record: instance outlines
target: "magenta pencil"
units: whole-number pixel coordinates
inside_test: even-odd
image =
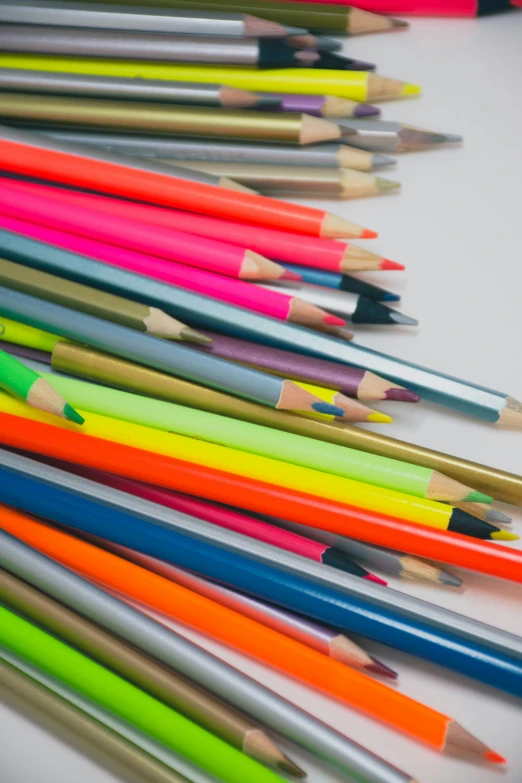
[[[239,246],[192,234],[172,228],[143,222],[131,216],[125,217],[98,210],[74,202],[64,190],[57,209],[57,201],[48,194],[46,186],[31,187],[29,183],[21,183],[0,177],[0,211],[14,217],[94,239],[114,245],[135,250],[235,278],[258,279],[269,279],[285,277],[283,267],[250,250]]]
[[[344,326],[346,321],[298,298],[272,290],[260,289],[248,282],[216,274],[95,240],[10,217],[2,213],[4,207],[0,205],[0,227],[55,246],[149,277],[216,299],[278,319],[318,329],[326,330],[330,327]]]
[[[246,248],[273,259],[338,272],[369,270],[394,270],[405,269],[402,265],[349,243],[291,233],[244,224],[120,199],[58,188],[37,183],[17,183],[15,187],[27,193],[38,193],[67,204],[72,204],[98,210],[107,216],[119,217],[140,221],[159,228],[174,228],[200,236]]]
[[[75,465],[67,465],[65,469],[106,485],[172,509],[179,511],[244,535],[295,553],[303,557],[346,571],[351,574],[384,585],[388,584],[358,565],[340,550],[251,517],[227,507],[177,492],[96,470],[85,468]]]

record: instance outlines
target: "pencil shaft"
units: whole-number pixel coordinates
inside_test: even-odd
[[[14,573],[128,642],[141,649],[239,707],[265,724],[351,775],[358,775],[363,783],[411,783],[411,778],[304,711],[190,641],[158,624],[69,570],[13,537],[0,530],[2,564]]]

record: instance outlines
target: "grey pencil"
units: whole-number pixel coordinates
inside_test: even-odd
[[[522,638],[427,602],[369,582],[265,543],[178,512],[73,474],[0,449],[0,465],[17,474],[29,476],[36,480],[43,480],[48,485],[66,489],[79,497],[92,498],[109,508],[125,510],[151,523],[172,529],[194,538],[235,552],[249,558],[278,568],[289,573],[295,574],[344,594],[401,614],[417,622],[427,622],[452,634],[457,630],[462,637],[522,660]]]
[[[222,108],[259,108],[269,109],[279,107],[282,99],[269,95],[251,92],[223,85],[116,77],[8,68],[0,68],[0,90],[29,93],[143,101],[160,103],[203,106]]]
[[[307,536],[330,546],[335,546],[355,558],[391,574],[404,578],[433,582],[459,588],[462,584],[462,580],[449,572],[430,562],[398,551],[369,544],[317,528],[313,528],[283,519],[261,515],[255,515],[260,518],[295,533]]]
[[[198,11],[140,7],[132,6],[114,6],[98,3],[77,3],[71,4],[57,0],[21,0],[15,3],[4,0],[0,4],[0,22],[14,24],[46,25],[111,30],[122,30],[165,33],[239,37],[269,37],[273,38],[305,34],[305,30],[301,28],[289,27],[244,13],[215,13],[211,11]]]
[[[20,52],[26,54],[44,54],[56,56],[75,56],[114,59],[131,59],[162,62],[176,62],[252,66],[259,68],[310,67],[321,58],[318,52],[308,49],[297,49],[287,43],[285,39],[271,38],[229,38],[222,36],[175,35],[168,33],[154,33],[120,30],[69,28],[56,26],[20,25],[12,24],[0,26],[0,50],[4,52]]]
[[[322,400],[294,382],[251,369],[211,356],[192,351],[180,345],[147,335],[117,324],[15,291],[0,286],[0,310],[5,316],[134,361],[208,386],[276,408],[343,415],[341,409]]]
[[[191,783],[220,783],[215,777],[200,769],[184,758],[140,731],[134,726],[108,711],[30,662],[16,654],[6,647],[0,644],[0,659],[29,677],[84,713],[146,753],[172,771],[172,774],[178,774]]]
[[[226,176],[263,194],[279,197],[297,195],[308,198],[323,197],[346,199],[366,197],[380,194],[400,187],[400,183],[351,169],[265,165],[261,166],[253,163],[238,163],[210,162],[203,160],[202,161],[178,162],[178,166],[219,176]],[[169,160],[162,159],[165,164]]]
[[[182,777],[140,750],[134,745],[57,694],[52,689],[41,684],[7,661],[0,660],[0,689],[3,695],[11,701],[14,695],[15,704],[22,701],[22,709],[29,704],[32,710],[36,709],[38,716],[46,727],[56,728],[68,738],[73,734],[83,751],[85,744],[103,764],[131,783],[190,783],[186,777]]]
[[[312,716],[196,645],[139,612],[10,535],[0,530],[0,564],[6,569],[121,638],[241,709],[252,717],[363,783],[413,783],[411,776],[395,768]]]
[[[417,325],[418,321],[381,303],[353,293],[332,289],[317,285],[304,283],[298,283],[294,285],[283,284],[276,286],[261,284],[260,287],[278,291],[293,296],[297,296],[314,305],[326,308],[328,312],[332,312],[355,323],[364,324],[399,325]]]
[[[426,130],[397,122],[378,120],[367,122],[355,119],[337,119],[338,124],[344,132],[343,140],[349,145],[370,151],[393,152],[393,153],[427,149],[443,144],[463,142],[463,138],[459,135],[443,133]]]
[[[340,144],[322,144],[301,149],[297,147],[286,147],[279,145],[205,141],[197,142],[167,138],[163,136],[137,136],[109,133],[91,133],[83,131],[45,129],[40,132],[44,135],[65,141],[86,144],[109,151],[151,159],[162,159],[173,161],[205,160],[211,162],[249,163],[269,165],[302,166],[328,168],[349,168],[361,171],[368,171],[396,163],[395,159],[376,153],[371,153]]]
[[[255,723],[226,703],[115,637],[9,573],[0,569],[0,598],[8,606],[118,674],[233,746],[266,765],[296,777],[305,777],[305,773],[281,752],[259,725]]]

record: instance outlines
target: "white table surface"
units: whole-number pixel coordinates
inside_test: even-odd
[[[402,293],[404,312],[421,318],[420,330],[368,329],[359,333],[365,344],[506,392],[522,400],[522,375],[518,347],[522,330],[520,250],[522,155],[522,107],[520,83],[522,68],[522,12],[481,20],[413,19],[410,32],[346,40],[345,52],[378,63],[381,74],[421,83],[424,91],[421,99],[384,105],[384,117],[465,135],[465,147],[402,156],[396,171],[388,172],[404,184],[400,195],[343,203],[323,202],[322,206],[380,231],[380,239],[372,243],[376,250],[407,264],[408,271],[367,277]],[[436,753],[346,708],[206,640],[200,640],[207,649],[222,652],[223,657],[413,775],[421,783],[520,783],[522,779],[522,709],[518,700],[432,665],[372,643],[366,646],[400,672],[400,690],[448,714],[509,759],[505,770]],[[116,778],[30,720],[0,704],[0,783],[115,783]],[[432,405],[387,405],[385,409],[396,415],[391,435],[519,473],[522,469],[522,433],[500,430]],[[522,587],[464,572],[465,588],[458,592],[389,578],[393,587],[513,632],[522,633]],[[338,783],[344,779],[292,748],[292,755],[306,764],[310,783]],[[514,528],[522,535],[522,512],[516,511]]]

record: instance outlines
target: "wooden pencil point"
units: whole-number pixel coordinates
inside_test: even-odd
[[[434,500],[451,502],[456,501],[466,501],[469,497],[473,490],[465,485],[447,476],[433,470],[426,496]],[[484,495],[481,502],[492,502],[492,497]]]
[[[508,396],[506,399],[505,407],[500,411],[499,416],[498,424],[509,427],[522,427],[522,403],[512,397]]]
[[[190,339],[184,335],[184,331],[188,328],[186,326],[158,308],[150,307],[150,314],[143,319],[147,332],[155,336],[167,339]]]
[[[245,193],[257,195],[257,191],[247,187],[227,177],[219,177],[219,186],[226,189],[236,191],[241,193]]]
[[[286,756],[269,737],[266,732],[260,729],[250,729],[245,735],[243,742],[243,749],[246,754],[268,766],[277,768],[283,772],[297,778],[306,778],[306,773]]]
[[[303,145],[307,145],[336,140],[341,137],[341,130],[339,125],[335,123],[325,119],[305,114],[302,114],[300,137],[299,141]]]
[[[244,254],[244,259],[241,265],[239,277],[248,280],[270,280],[279,279],[284,272],[284,268],[280,265],[251,250],[246,250]]]
[[[361,35],[378,32],[384,32],[394,28],[395,25],[392,19],[382,15],[369,12],[355,7],[351,7],[348,19],[349,24],[348,31],[350,35]]]
[[[326,238],[362,238],[368,230],[359,225],[331,213],[327,212],[324,217],[321,228],[321,237]]]
[[[479,740],[457,722],[453,720],[449,722],[446,736],[444,749],[448,749],[452,746],[457,749],[492,761],[495,763],[505,763],[505,759],[490,749],[486,744]]]
[[[202,344],[208,344],[212,343],[212,338],[208,337],[200,332],[197,331],[189,327],[185,326],[180,330],[180,335],[181,339],[191,342]]]

